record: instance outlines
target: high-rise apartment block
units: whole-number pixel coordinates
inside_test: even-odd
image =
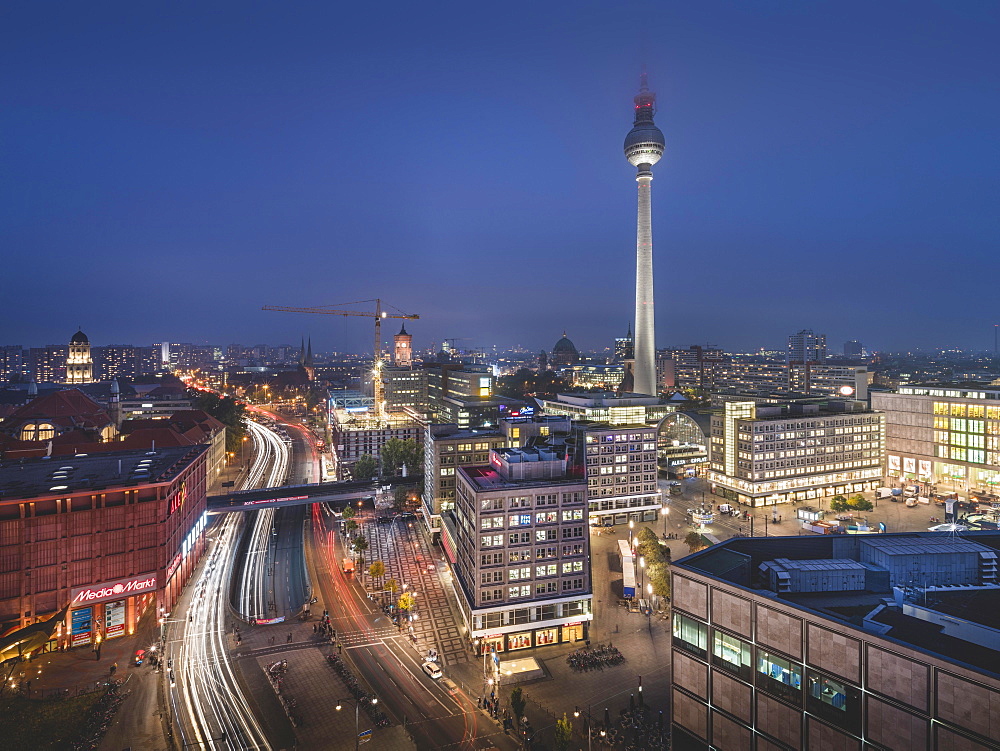
[[[822,362],[827,357],[826,339],[825,335],[815,333],[811,330],[804,329],[788,337],[787,360],[790,363]]]
[[[586,483],[580,478],[568,477],[565,447],[541,446],[492,450],[487,465],[457,468],[456,507],[442,515],[442,543],[455,572],[460,607],[469,637],[482,653],[509,651],[585,639],[592,616],[592,593],[589,566],[589,536],[586,502]]]
[[[775,405],[759,405],[750,401],[728,401],[720,413],[712,416],[709,479],[714,493],[728,500],[754,507],[811,500],[837,494],[873,490],[881,484],[883,451],[885,443],[885,416],[869,409],[865,403],[851,400],[830,400],[825,403],[795,403]]]
[[[993,384],[971,382],[910,384],[899,387],[897,393],[872,392],[872,406],[886,415],[886,481],[893,484],[905,483],[936,484],[939,490],[994,493],[1000,485],[1000,388]]]
[[[28,357],[29,369],[33,380],[39,383],[60,383],[65,382],[66,374],[66,361],[68,354],[68,345],[48,345],[47,346],[28,350]]]
[[[1000,748],[1000,730],[996,707],[1000,705],[1000,588],[996,587],[1000,535],[976,532],[958,537],[926,532],[862,536],[843,535],[732,539],[675,562],[672,567],[672,638],[671,667],[672,747],[678,751],[706,751],[714,749],[900,749],[984,751]]]

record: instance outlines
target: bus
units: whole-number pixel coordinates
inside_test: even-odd
[[[623,576],[623,594],[625,599],[631,599],[635,597],[635,559],[633,551],[627,540],[622,539],[618,541],[619,551],[622,566]]]

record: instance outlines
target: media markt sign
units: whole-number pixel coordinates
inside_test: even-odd
[[[358,734],[358,743],[364,743],[370,741],[372,738],[372,729],[367,730],[363,731]]]
[[[157,586],[157,580],[156,573],[151,573],[98,585],[83,587],[72,590],[72,601],[73,605],[117,599],[156,590]]]

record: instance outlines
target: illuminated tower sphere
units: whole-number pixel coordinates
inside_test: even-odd
[[[91,347],[87,336],[79,329],[70,340],[66,365],[66,384],[85,384],[93,382],[93,362],[91,354]]]
[[[635,98],[635,112],[634,125],[624,141],[624,152],[629,162],[637,168],[638,195],[634,356],[634,391],[641,394],[656,395],[654,309],[652,259],[651,199],[652,166],[661,159],[664,149],[664,136],[653,122],[655,94],[648,89],[646,73],[642,72],[640,79],[640,92]]]

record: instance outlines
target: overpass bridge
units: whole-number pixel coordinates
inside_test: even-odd
[[[306,504],[332,502],[345,504],[351,501],[370,498],[381,488],[388,488],[422,486],[423,475],[413,475],[408,477],[399,477],[376,481],[349,481],[299,485],[290,485],[261,489],[238,491],[222,495],[208,496],[207,501],[207,511],[215,513],[246,511]]]

